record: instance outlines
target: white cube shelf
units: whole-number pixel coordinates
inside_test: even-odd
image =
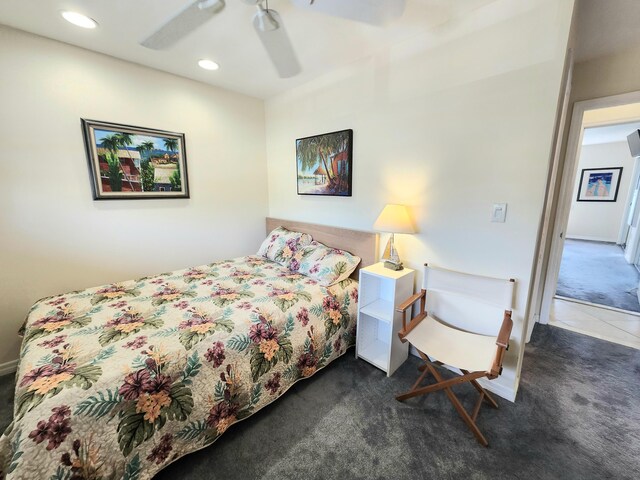
[[[402,327],[402,315],[394,311],[397,306],[413,294],[414,280],[414,270],[405,268],[399,271],[395,271],[385,268],[381,262],[360,270],[357,336],[356,343],[356,357],[366,361],[386,372],[389,377],[408,357],[408,343],[402,343],[396,334]]]

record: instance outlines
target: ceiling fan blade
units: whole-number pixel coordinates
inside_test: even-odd
[[[260,9],[254,17],[253,24],[256,31],[280,77],[285,78],[293,77],[301,72],[301,68],[294,50],[283,24],[280,16],[276,11]]]
[[[188,5],[174,16],[147,38],[139,43],[148,48],[159,50],[169,48],[223,10],[225,6],[225,0],[197,0]]]
[[[290,0],[297,7],[333,16],[345,18],[378,26],[386,25],[393,20],[400,17],[404,12],[406,0],[316,0],[312,2],[309,0]]]

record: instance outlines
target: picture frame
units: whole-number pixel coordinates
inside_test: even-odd
[[[620,185],[620,180],[623,169],[622,167],[609,167],[605,168],[597,168],[583,169],[581,173],[578,189],[577,201],[582,202],[616,202]]]
[[[352,196],[353,142],[353,130],[348,129],[296,139],[296,155],[297,195],[330,196],[337,196],[348,197]]]
[[[85,119],[81,119],[82,129],[94,200],[153,199],[189,198],[186,152],[184,134],[142,127]]]

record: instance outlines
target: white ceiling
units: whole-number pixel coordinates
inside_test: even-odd
[[[640,122],[634,122],[607,126],[586,128],[584,131],[583,140],[583,145],[589,145],[627,141],[627,136],[636,130],[640,129]]]
[[[269,7],[280,12],[304,71],[292,79],[279,79],[256,35],[251,22],[255,9],[239,0],[228,0],[224,11],[168,51],[155,51],[139,46],[139,42],[192,0],[1,0],[0,5],[0,23],[74,45],[260,98],[270,97],[388,48],[392,45],[431,31],[438,34],[473,10],[496,0],[407,0],[406,9],[402,17],[386,27],[376,27],[295,8],[288,0],[269,0]],[[76,10],[94,19],[100,24],[96,30],[84,30],[68,23],[59,16],[60,10]],[[220,70],[212,72],[200,69],[196,62],[203,57],[220,63]]]
[[[637,47],[640,43],[640,0],[579,0],[577,15],[577,42],[575,54],[576,61],[584,61],[613,53],[631,47]]]

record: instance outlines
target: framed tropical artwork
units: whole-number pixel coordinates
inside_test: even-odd
[[[353,130],[349,129],[330,133],[302,138],[296,140],[297,186],[297,195],[348,196],[352,196],[352,158]]]
[[[119,199],[189,198],[185,144],[184,134],[98,121],[82,119],[82,127],[90,174],[94,200]]]
[[[621,175],[623,167],[609,167],[611,168],[587,169],[583,169],[579,183],[577,201],[592,202],[616,202],[619,188]]]

